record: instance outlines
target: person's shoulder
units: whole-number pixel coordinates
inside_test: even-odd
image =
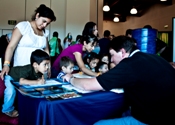
[[[30,23],[27,21],[23,21],[19,22],[16,26],[16,27],[23,26],[24,26],[24,27],[29,25]]]
[[[17,27],[20,31],[22,35],[23,35],[29,31],[31,26],[30,27],[30,23],[27,21],[21,21],[23,22],[19,22],[15,27],[16,29]]]

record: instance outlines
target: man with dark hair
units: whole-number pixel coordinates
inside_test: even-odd
[[[105,30],[103,36],[104,34],[104,38],[100,39],[99,42],[100,50],[99,55],[108,54],[109,54],[109,44],[110,40],[109,35],[110,37],[110,31],[109,30]]]
[[[150,54],[139,51],[133,42],[133,39],[125,36],[118,36],[113,39],[110,43],[110,47],[111,61],[117,65],[114,68],[103,74],[97,77],[88,79],[82,78],[80,79],[72,77],[70,74],[65,76],[64,78],[76,87],[85,90],[104,90],[108,91],[115,88],[123,88],[125,97],[127,103],[130,107],[131,111],[131,115],[126,117],[117,118],[109,120],[102,120],[94,124],[97,125],[132,125],[144,125],[148,124],[153,125],[170,125],[175,124],[173,112],[175,112],[175,71],[173,67],[165,60],[161,57],[154,54]]]

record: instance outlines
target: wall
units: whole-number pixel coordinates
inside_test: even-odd
[[[8,20],[17,20],[17,22],[19,22],[25,20],[31,20],[31,17],[34,12],[34,11],[40,4],[44,4],[49,7],[53,10],[57,19],[56,21],[51,23],[47,28],[50,32],[50,34],[49,38],[53,36],[52,35],[54,31],[58,31],[59,32],[59,36],[63,42],[64,37],[66,36],[68,32],[71,32],[74,40],[78,34],[82,34],[82,29],[83,31],[84,26],[88,21],[92,21],[96,23],[102,25],[100,26],[100,30],[99,32],[103,33],[103,13],[98,11],[99,7],[101,9],[103,4],[103,0],[36,0],[6,0],[1,0],[0,9],[0,36],[7,33],[11,32],[14,26],[15,25],[8,25]]]
[[[172,31],[172,17],[175,17],[175,0],[173,0],[173,4],[171,5],[166,6],[164,5],[155,5],[148,9],[146,13],[140,17],[136,17],[132,16],[127,17],[127,18],[126,22],[123,22],[115,23],[112,21],[103,21],[103,30],[110,30],[112,34],[117,35],[124,35],[126,30],[130,28],[131,29],[142,28],[143,26],[148,24],[159,31]],[[165,25],[168,25],[168,28],[164,28]]]

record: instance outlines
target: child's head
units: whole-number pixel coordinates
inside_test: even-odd
[[[109,70],[108,65],[107,63],[103,62],[99,62],[97,68],[96,68],[98,72],[101,72],[102,74],[107,72]]]
[[[89,35],[85,35],[83,36],[82,37],[82,38],[80,42],[83,46],[83,51],[91,52],[94,48],[94,45],[95,47],[98,40],[97,37],[93,36],[95,37],[90,37]]]
[[[50,67],[50,58],[48,54],[44,51],[39,49],[36,50],[31,53],[31,57],[30,60],[31,64],[34,68],[36,73],[40,72],[40,73],[44,74],[46,71],[47,73],[47,71]]]
[[[109,58],[108,54],[103,54],[101,57],[100,61],[103,62],[107,63],[108,65],[109,63]]]
[[[70,57],[64,56],[60,59],[60,66],[63,72],[67,74],[68,73],[72,73],[73,72],[74,62],[73,63],[72,59],[68,58]]]
[[[94,52],[91,52],[87,54],[83,60],[85,64],[86,64],[92,69],[96,67],[99,61],[99,55]]]

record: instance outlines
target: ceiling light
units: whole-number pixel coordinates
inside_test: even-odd
[[[130,11],[131,14],[137,14],[137,9],[136,8],[132,8]]]
[[[103,11],[108,12],[110,9],[108,5],[106,5],[103,7]]]
[[[159,0],[162,1],[168,1],[166,0]]]
[[[119,18],[117,17],[116,17],[112,20],[115,22],[119,22]]]

